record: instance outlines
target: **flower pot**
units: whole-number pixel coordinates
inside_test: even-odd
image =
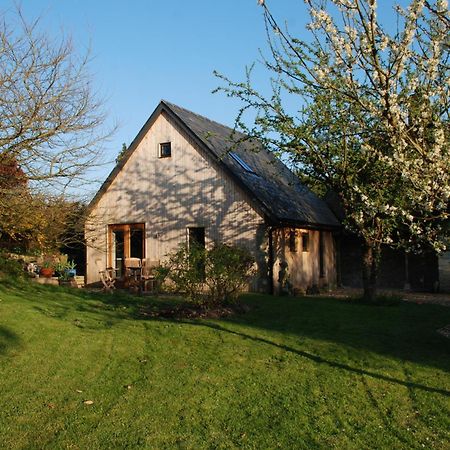
[[[40,269],[40,275],[45,278],[51,278],[54,272],[53,268],[46,268],[44,267]]]
[[[67,268],[66,273],[69,278],[75,278],[76,276],[76,269],[68,269]]]

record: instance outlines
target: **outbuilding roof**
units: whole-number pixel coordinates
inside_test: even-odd
[[[259,143],[248,139],[245,135],[233,129],[171,103],[162,100],[130,146],[123,158],[113,170],[92,201],[92,207],[111,183],[159,115],[164,112],[219,164],[228,172],[231,176],[250,196],[256,203],[272,225],[336,228],[341,225],[325,202],[303,185],[295,175],[274,155]]]

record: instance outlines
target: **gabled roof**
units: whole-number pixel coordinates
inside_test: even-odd
[[[108,177],[92,201],[90,207],[94,206],[109,186],[159,115],[164,111],[182,129],[228,173],[250,196],[254,200],[272,225],[294,225],[308,227],[315,227],[338,228],[340,224],[325,202],[300,183],[297,177],[277,158],[270,152],[255,141],[245,140],[246,136],[228,127],[163,100],[157,107],[138,134],[123,157]]]

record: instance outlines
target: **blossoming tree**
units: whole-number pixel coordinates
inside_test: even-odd
[[[450,22],[446,0],[412,0],[406,8],[393,7],[397,29],[390,32],[385,29],[375,0],[305,0],[310,16],[308,39],[299,39],[280,27],[266,2],[259,2],[263,9],[271,55],[265,58],[264,65],[272,74],[273,93],[268,98],[252,87],[249,71],[245,82],[237,83],[219,75],[227,83],[221,90],[244,101],[236,123],[251,137],[260,139],[269,147],[289,158],[293,167],[337,194],[345,212],[345,225],[363,240],[363,283],[365,300],[373,301],[376,294],[376,278],[382,244],[401,246],[410,251],[427,245],[441,251],[445,246],[444,225],[448,218],[450,191],[449,108],[449,74]],[[246,128],[243,117],[248,110],[258,112],[253,126]],[[292,104],[293,95],[299,98],[294,113],[285,104]]]

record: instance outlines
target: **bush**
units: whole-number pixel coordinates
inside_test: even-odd
[[[168,263],[159,271],[166,274],[165,279],[167,285],[175,291],[184,293],[189,301],[196,303],[202,303],[203,299],[204,281],[204,265],[206,250],[198,245],[191,246],[188,250],[188,246],[184,244],[179,247],[177,251],[170,255]]]
[[[6,254],[0,252],[0,279],[5,277],[14,278],[23,278],[25,273],[23,267],[23,262],[16,259],[10,257]]]
[[[207,252],[205,268],[206,275],[205,282],[208,288],[208,297],[211,304],[218,304],[235,302],[249,280],[253,272],[254,259],[245,248],[223,244],[216,244],[212,249]]]
[[[184,293],[189,301],[205,306],[217,306],[229,303],[235,302],[253,274],[254,259],[246,248],[222,244],[215,244],[209,251],[199,246],[192,246],[188,249],[186,245],[181,245],[178,250],[169,256],[168,263],[161,269],[166,276],[166,285],[178,292]]]

